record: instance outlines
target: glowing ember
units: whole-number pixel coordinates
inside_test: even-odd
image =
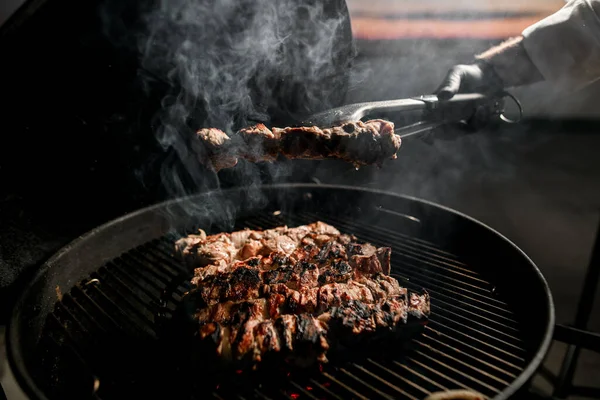
[[[238,370],[237,369],[236,374],[242,374],[243,371],[242,370]]]
[[[295,393],[291,393],[290,396],[293,400],[294,398],[294,400],[299,398],[300,396],[299,394]]]
[[[314,389],[310,386],[306,386],[306,390],[308,391],[312,391]]]

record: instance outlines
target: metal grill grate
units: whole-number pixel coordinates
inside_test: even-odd
[[[492,285],[479,274],[476,266],[466,264],[452,254],[432,243],[376,226],[358,225],[349,220],[318,214],[304,213],[290,216],[263,214],[240,222],[236,228],[264,229],[284,224],[292,226],[321,220],[371,243],[392,247],[392,273],[404,286],[417,290],[425,287],[431,294],[432,314],[424,333],[416,338],[409,353],[395,359],[373,357],[332,367],[307,379],[296,380],[292,376],[282,385],[260,385],[251,393],[237,394],[234,398],[342,399],[351,398],[363,399],[394,398],[421,399],[433,392],[449,389],[468,389],[493,397],[505,389],[525,368],[527,361],[517,319]],[[171,254],[173,240],[165,237],[134,249],[108,263],[64,295],[49,318],[40,347],[46,369],[39,375],[54,392],[64,394],[65,387],[74,382],[82,386],[94,387],[94,399],[121,398],[128,385],[143,384],[144,366],[154,365],[151,361],[160,344],[157,322],[168,315],[161,315],[165,309],[174,310],[189,286],[185,283],[172,290],[173,282],[187,270]],[[214,384],[208,392],[196,392],[197,398],[226,398],[226,393]],[[111,346],[117,341],[122,344],[117,348]]]

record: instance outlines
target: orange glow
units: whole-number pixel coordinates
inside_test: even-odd
[[[415,20],[403,19],[391,20],[372,18],[356,17],[352,18],[352,27],[354,36],[359,39],[374,40],[383,40],[409,38],[434,38],[438,39],[459,38],[496,39],[502,39],[519,35],[528,26],[544,18],[545,14],[533,17],[500,19],[461,21],[438,20],[432,19]]]
[[[300,395],[296,393],[292,393],[291,392],[290,397],[292,397],[293,400],[294,398],[294,400],[299,398],[300,396]]]

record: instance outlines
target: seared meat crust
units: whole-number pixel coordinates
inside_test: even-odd
[[[327,353],[333,343],[352,344],[373,336],[395,335],[410,321],[425,321],[430,313],[428,293],[418,294],[401,287],[396,279],[389,276],[391,248],[379,248],[367,243],[359,243],[355,237],[342,234],[332,226],[319,222],[293,228],[283,227],[262,231],[244,231],[207,236],[204,232],[181,239],[176,244],[177,253],[192,267],[196,267],[192,281],[195,287],[183,297],[188,309],[196,310],[191,317],[197,325],[197,332],[205,348],[222,359],[233,361],[248,361],[254,366],[258,365],[266,355],[279,354],[287,361],[300,365],[327,361]]]
[[[269,129],[262,123],[239,131],[230,137],[224,132],[214,128],[205,128],[198,131],[194,147],[202,163],[212,166],[216,170],[234,167],[240,157],[253,162],[273,162],[279,154],[289,159],[320,159],[333,158],[350,162],[357,166],[368,165],[381,165],[385,159],[395,159],[401,144],[401,138],[394,133],[394,123],[378,119],[376,120],[349,122],[342,125],[324,129],[315,126],[278,128]]]

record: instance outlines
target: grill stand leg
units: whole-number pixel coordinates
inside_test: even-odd
[[[600,278],[600,222],[597,228],[595,241],[585,278],[581,295],[579,301],[574,324],[573,326],[578,329],[586,330],[592,310],[596,293]],[[562,364],[552,396],[559,398],[565,398],[572,392],[573,386],[573,380],[577,364],[581,349],[578,345],[570,344]]]

